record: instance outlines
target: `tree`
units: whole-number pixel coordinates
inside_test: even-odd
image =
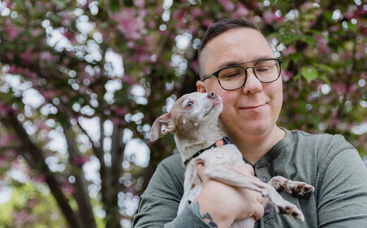
[[[215,21],[229,17],[247,17],[256,21],[273,47],[277,57],[283,56],[284,103],[279,125],[291,129],[301,129],[312,133],[325,132],[342,134],[364,155],[367,151],[366,139],[367,125],[366,60],[367,4],[360,1],[263,1],[235,0],[206,1],[188,0],[177,1],[127,0],[94,1],[84,0],[72,1],[18,0],[0,2],[0,63],[2,70],[0,77],[0,134],[2,145],[0,149],[0,186],[13,188],[13,198],[7,205],[24,222],[20,223],[0,217],[0,222],[9,227],[25,227],[30,224],[64,227],[113,227],[128,226],[140,195],[146,187],[159,162],[171,154],[175,147],[172,136],[164,138],[149,144],[149,127],[159,115],[168,110],[176,98],[195,89],[197,62],[197,49],[204,31]],[[143,167],[137,165],[136,158],[141,151],[132,156],[126,155],[126,148],[131,139],[138,139],[150,148],[149,166]],[[99,164],[97,179],[90,179],[86,170],[88,164]],[[34,202],[61,210],[52,217],[46,209],[36,209]],[[27,199],[19,203],[14,197],[21,192]],[[60,145],[55,146],[55,138],[66,144],[65,148]],[[12,174],[16,171],[25,177],[20,180]]]

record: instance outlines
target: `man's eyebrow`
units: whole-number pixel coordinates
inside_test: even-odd
[[[252,60],[246,61],[247,62],[242,62],[230,60],[219,65],[218,70],[219,70],[226,67],[236,65],[242,65],[242,64],[254,62],[262,59],[274,58],[274,57],[269,55],[265,55],[263,56],[258,56]]]

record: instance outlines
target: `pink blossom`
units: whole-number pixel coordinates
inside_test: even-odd
[[[9,134],[5,134],[1,139],[1,144],[2,146],[6,146],[10,144],[16,140],[17,138],[14,136]]]
[[[46,177],[43,175],[37,175],[36,177],[32,178],[33,181],[37,183],[44,183],[46,181]]]
[[[87,162],[90,161],[90,157],[82,156],[78,156],[80,157],[76,157],[74,160],[75,164],[79,165],[83,165]]]
[[[145,15],[145,13],[140,13],[138,17],[136,17],[136,14],[134,10],[130,8],[124,8],[120,13],[112,15],[111,18],[119,22],[118,29],[125,35],[127,39],[131,39],[133,40],[140,39],[142,34],[144,30],[145,22],[144,24],[143,18]]]
[[[314,27],[312,26],[316,25],[316,21],[309,21],[308,24],[309,27]]]
[[[345,93],[346,89],[344,84],[333,84],[332,86],[332,90],[334,90],[337,94],[341,95]]]
[[[153,42],[153,38],[150,36],[145,36],[143,37],[144,45],[144,49],[147,53],[148,52],[152,51],[154,47],[153,44],[154,46]]]
[[[133,78],[127,74],[124,74],[123,78],[122,76],[122,81],[130,85],[133,85],[137,83],[137,81]]]
[[[66,37],[70,42],[75,42],[76,40],[75,34],[71,32],[68,30],[65,31],[61,34]]]
[[[233,11],[235,8],[235,4],[230,0],[219,0],[219,1],[222,5],[225,10],[228,11]]]
[[[75,190],[74,186],[69,183],[63,183],[62,186],[63,190],[68,193],[70,194],[74,194],[75,192]]]
[[[9,105],[3,104],[0,102],[0,115],[4,117],[6,117],[11,110],[11,107]]]
[[[282,71],[282,78],[283,82],[287,82],[288,81],[293,77],[293,73],[291,71],[283,70]]]
[[[9,52],[4,55],[9,59],[7,60],[11,60],[9,61],[13,60],[14,56],[14,54]]]
[[[203,25],[207,27],[211,26],[214,22],[212,22],[214,21],[210,19],[206,19],[203,21]]]
[[[70,99],[68,96],[64,95],[65,96],[61,96],[61,98],[60,98],[63,103],[67,103],[71,100]]]
[[[296,49],[294,45],[292,45],[282,51],[282,55],[285,56],[286,56],[296,53]]]
[[[122,125],[123,124],[127,122],[123,119],[118,118],[114,118],[111,120],[114,125]]]
[[[356,14],[357,9],[358,11],[358,6],[356,5],[349,5],[347,10],[344,15],[347,19],[351,20],[351,19],[355,18]]]
[[[24,224],[34,221],[34,219],[33,215],[28,213],[24,210],[22,210],[18,212],[12,212],[13,222],[16,227],[23,227]]]
[[[340,56],[344,59],[348,59],[352,58],[353,54],[351,51],[347,51],[345,52]]]
[[[306,1],[301,7],[301,10],[305,11],[310,9],[314,8],[313,3],[311,2]]]
[[[192,7],[194,8],[191,8],[190,12],[193,17],[198,17],[202,15],[202,11],[196,7]]]
[[[184,26],[184,22],[186,11],[185,9],[180,9],[182,10],[175,10],[172,15],[172,18],[174,18],[179,22],[175,25],[179,28],[182,29]]]
[[[197,60],[193,61],[190,63],[190,67],[192,68],[194,72],[197,72],[199,68],[198,60],[196,59]]]
[[[264,11],[263,17],[266,24],[273,24],[273,23],[276,18],[275,14],[274,13],[270,11],[266,11],[265,13]]]
[[[111,109],[116,115],[120,116],[124,116],[128,113],[128,109],[126,108],[116,106],[112,106]]]
[[[151,28],[151,29],[155,28],[156,25],[154,21],[148,21],[147,23],[147,27]]]
[[[42,28],[36,28],[32,30],[31,29],[31,33],[33,37],[36,37],[42,34],[44,31]]]
[[[8,73],[13,74],[18,74],[22,72],[22,68],[18,67],[14,65],[11,65],[8,71]]]
[[[27,48],[26,52],[22,53],[20,56],[23,62],[23,63],[30,64],[32,59],[34,59],[34,55],[31,50],[30,48]]]
[[[165,11],[163,7],[163,5],[159,5],[156,9],[156,14],[160,15],[163,14],[164,10]]]
[[[358,87],[356,84],[351,84],[353,85],[349,86],[348,91],[350,93],[354,92]]]
[[[249,11],[242,3],[239,3],[236,11],[234,14],[235,17],[242,18],[246,17],[248,15]]]
[[[135,42],[133,41],[128,41],[127,43],[127,47],[132,48],[136,47],[135,46]]]
[[[47,51],[43,51],[45,52],[41,52],[40,58],[43,60],[48,61],[56,62],[58,59],[59,58],[51,53],[52,52]]]
[[[338,25],[334,25],[330,27],[330,31],[331,31],[335,32],[340,30],[340,26]]]
[[[314,38],[317,42],[317,44],[319,51],[320,54],[327,53],[329,53],[330,50],[328,46],[328,41],[323,37],[316,35],[315,34]]]
[[[13,39],[17,37],[19,32],[19,28],[18,30],[11,22],[12,21],[8,19],[7,21],[6,19],[6,28],[8,31],[10,40],[11,39]]]
[[[143,8],[145,4],[145,0],[134,0],[134,5],[139,8]]]

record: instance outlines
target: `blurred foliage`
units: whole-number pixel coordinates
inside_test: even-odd
[[[140,196],[160,161],[171,154],[175,148],[173,137],[166,137],[154,143],[148,143],[150,126],[159,115],[168,111],[176,98],[195,89],[197,62],[197,49],[204,31],[217,20],[230,17],[249,18],[257,22],[274,50],[277,57],[283,57],[282,76],[284,84],[284,104],[278,124],[289,129],[299,129],[313,133],[324,132],[343,135],[358,149],[363,157],[367,152],[367,75],[365,71],[367,62],[367,1],[358,0],[328,1],[276,1],[228,0],[210,1],[188,0],[175,1],[131,0],[65,0],[2,0],[0,6],[0,197],[10,193],[10,201],[0,199],[0,227],[129,227]],[[147,144],[150,152],[148,156],[144,156]],[[149,163],[139,162],[142,158],[149,159]]]

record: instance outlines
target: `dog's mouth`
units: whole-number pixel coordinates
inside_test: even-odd
[[[208,113],[207,111],[203,117],[204,119],[210,112],[211,114],[211,110],[212,112],[213,108],[217,107],[215,106],[217,105],[221,102],[218,98],[218,100],[215,100],[212,105],[210,109],[209,108]]]

